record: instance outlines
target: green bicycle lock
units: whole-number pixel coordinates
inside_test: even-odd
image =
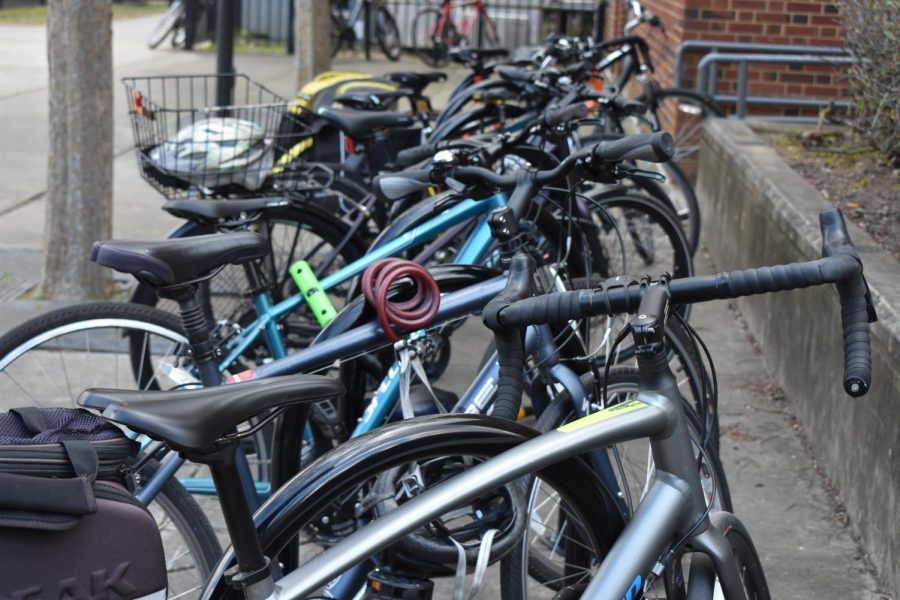
[[[328,296],[320,287],[318,279],[307,261],[301,259],[290,266],[289,272],[313,313],[319,324],[324,327],[334,319],[337,313]]]

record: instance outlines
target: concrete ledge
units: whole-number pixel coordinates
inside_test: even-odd
[[[859,249],[880,321],[872,326],[873,379],[870,394],[856,401],[843,393],[841,378],[843,362],[839,302],[833,289],[817,288],[741,299],[738,304],[761,347],[768,368],[785,391],[847,509],[853,530],[859,535],[884,585],[896,595],[900,588],[900,406],[900,266],[858,227],[848,222],[849,233]],[[719,268],[729,270],[819,258],[821,240],[817,213],[830,204],[791,168],[742,121],[714,120],[706,125],[702,140],[697,190],[704,221],[701,243],[708,247]]]

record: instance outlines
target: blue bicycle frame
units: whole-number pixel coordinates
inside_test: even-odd
[[[494,242],[487,220],[490,211],[506,205],[507,196],[501,192],[479,201],[467,199],[377,248],[370,250],[366,255],[319,281],[319,288],[326,291],[348,281],[379,260],[397,255],[405,250],[428,241],[450,228],[475,218],[480,218],[474,230],[454,260],[460,264],[479,264]],[[305,302],[303,295],[298,293],[274,305],[265,292],[253,295],[253,303],[258,316],[254,322],[244,328],[243,332],[226,346],[228,353],[220,363],[220,371],[225,371],[263,335],[272,355],[277,361],[286,357],[287,353],[278,325],[280,320]],[[354,436],[364,433],[383,423],[383,419],[396,402],[399,385],[398,370],[392,367],[393,378],[385,384],[388,394],[378,395],[380,409],[371,413],[369,418],[354,430]],[[202,478],[185,478],[180,481],[190,493],[214,496],[215,490],[211,480]],[[163,481],[174,474],[183,461],[172,455],[154,478]],[[158,492],[161,484],[149,483],[137,495],[147,505]],[[271,491],[268,482],[256,482],[256,493],[261,498],[267,497]]]

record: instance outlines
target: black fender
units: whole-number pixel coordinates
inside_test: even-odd
[[[496,455],[538,435],[537,431],[517,423],[482,415],[447,414],[413,419],[390,424],[342,444],[318,459],[276,491],[254,515],[254,525],[266,556],[275,556],[291,543],[299,528],[314,519],[339,497],[346,485],[372,477],[390,468],[416,460],[463,454],[487,457]],[[536,474],[552,485],[587,521],[584,525],[599,550],[606,552],[624,528],[625,520],[612,493],[584,460],[573,458],[555,464]],[[225,583],[224,572],[234,564],[233,549],[229,548],[214,569],[202,597],[206,599],[239,596]]]

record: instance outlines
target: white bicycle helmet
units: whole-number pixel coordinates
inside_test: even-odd
[[[266,139],[264,130],[253,122],[235,118],[211,118],[198,121],[180,130],[175,137],[152,149],[148,155],[161,171],[189,182],[207,187],[217,187],[233,183],[241,185],[252,192],[260,187],[271,169],[273,161],[272,139]]]

